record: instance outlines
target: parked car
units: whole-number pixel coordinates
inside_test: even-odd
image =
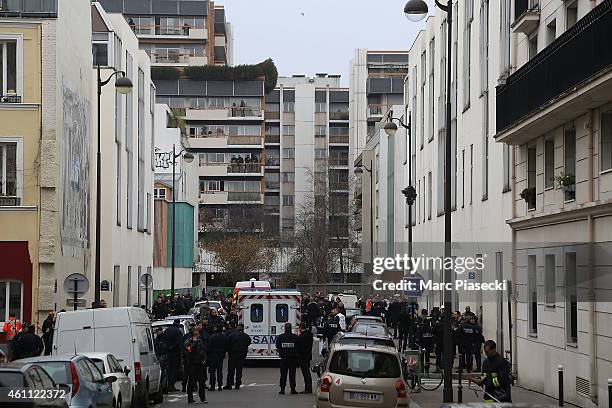
[[[371,336],[390,336],[391,334],[387,326],[383,323],[378,323],[362,322],[354,325],[351,332],[363,334]]]
[[[400,357],[395,347],[377,346],[365,347],[353,345],[339,345],[331,348],[328,357],[323,361],[315,365],[312,370],[318,374],[316,397],[316,407],[321,408],[342,407],[367,407],[371,406],[381,408],[408,407],[409,402],[407,388],[402,376]]]
[[[339,332],[334,338],[331,345],[333,346],[338,345],[359,345],[367,347],[374,346],[378,346],[397,347],[391,335],[373,335],[351,332]]]
[[[114,374],[118,379],[112,383],[113,399],[113,406],[116,408],[130,408],[132,399],[133,387],[132,382],[129,376],[130,369],[128,366],[122,367],[118,360],[113,354],[107,353],[82,353],[86,356],[89,357],[103,374]]]
[[[128,374],[134,386],[132,406],[147,407],[150,399],[157,403],[163,402],[163,390],[161,384],[161,367],[155,352],[151,323],[145,310],[137,307],[116,307],[83,310],[58,313],[54,332],[52,354],[57,355],[64,355],[70,353],[101,352],[114,354],[122,367],[127,365],[130,369]]]
[[[156,320],[151,323],[154,330],[159,328],[163,331],[164,331],[169,327],[173,325],[173,320]],[[183,335],[189,331],[189,323],[186,321],[181,321],[179,328]]]
[[[382,318],[377,316],[361,315],[356,315],[352,317],[351,322],[349,326],[349,330],[350,330],[354,327],[353,326],[359,322],[372,322],[385,324]]]
[[[100,408],[104,407],[113,408],[113,394],[111,384],[117,380],[116,376],[112,374],[103,375],[91,359],[85,356],[76,354],[78,355],[46,356],[32,357],[16,361],[24,363],[34,363],[41,367],[46,371],[56,384],[67,387],[66,400],[69,407],[95,407]]]
[[[67,407],[66,400],[61,395],[69,391],[67,387],[61,388],[40,365],[32,363],[26,363],[14,362],[12,363],[0,364],[0,387],[8,389],[21,388],[37,390],[48,390],[53,392],[49,395],[31,402],[23,401],[16,402],[13,404],[5,402],[1,405],[4,407],[60,407]]]
[[[185,322],[188,324],[194,324],[194,326],[197,322],[194,316],[190,314],[185,314],[187,315],[182,315],[170,316],[166,317],[165,320],[172,321],[176,320],[177,319],[181,321],[181,323]]]
[[[192,309],[192,310],[196,308],[198,309],[197,313],[200,313],[199,308],[203,305],[208,302],[208,304],[211,309],[213,308],[217,309],[218,313],[224,320],[226,317],[227,312],[226,311],[223,307],[221,301],[213,300],[209,300],[207,301],[199,301],[195,303],[193,308]],[[191,314],[191,309],[190,312]]]

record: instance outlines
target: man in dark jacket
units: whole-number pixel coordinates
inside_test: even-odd
[[[156,301],[152,307],[152,312],[155,319],[164,319],[168,314],[167,306],[166,305],[161,297],[157,297]]]
[[[305,388],[301,394],[312,394],[312,378],[310,372],[310,366],[312,358],[313,336],[309,323],[301,323],[301,332],[297,339],[299,339],[298,343],[299,363],[304,380]]]
[[[182,347],[182,365],[183,369],[182,373],[183,373],[181,380],[182,380],[182,392],[186,392],[186,388],[188,380],[189,367],[189,363],[187,358],[186,351],[185,347]],[[195,327],[194,325],[190,325],[190,330],[186,333],[184,335],[182,339],[183,346],[188,340],[192,338],[192,332]]]
[[[39,336],[35,334],[35,326],[24,324],[25,331],[21,331],[25,334],[15,336],[14,340],[14,360],[24,358],[40,356],[44,348],[43,340]]]
[[[299,340],[298,336],[292,333],[292,327],[291,323],[285,323],[284,329],[284,333],[278,336],[276,342],[276,347],[281,360],[280,361],[280,390],[279,394],[284,395],[287,379],[287,375],[289,375],[291,394],[297,394],[296,385],[296,369],[299,358],[298,347]]]
[[[178,374],[181,358],[181,348],[183,335],[180,329],[180,320],[176,319],[170,327],[165,330],[164,338],[166,343],[168,359],[168,391],[177,391],[175,384]]]
[[[225,389],[231,390],[234,385],[236,390],[241,388],[243,366],[248,352],[248,348],[251,343],[251,339],[249,335],[244,332],[244,325],[240,324],[234,331],[227,336],[228,340],[228,371]]]
[[[408,345],[408,341],[409,331],[411,321],[409,313],[406,307],[402,307],[400,313],[398,317],[399,344],[398,343],[399,351],[401,352],[405,351]]]
[[[223,364],[228,345],[228,340],[226,335],[221,332],[221,327],[217,326],[213,328],[214,332],[211,336],[208,342],[208,359],[210,382],[210,391],[215,391],[215,384],[217,382],[218,390],[222,392],[223,380]]]
[[[320,308],[316,301],[313,299],[311,299],[307,306],[307,312],[308,322],[310,326],[316,325],[317,320],[320,314]]]
[[[399,299],[396,298],[390,303],[386,317],[386,321],[389,328],[393,330],[393,337],[396,338],[398,337],[398,323],[399,315],[401,311],[401,307],[402,305]]]
[[[509,367],[506,361],[496,352],[496,343],[492,340],[485,341],[484,350],[487,357],[483,363],[482,368],[482,374],[481,379],[472,380],[477,384],[484,387],[485,392],[484,397],[484,402],[494,402],[493,397],[500,402],[511,402],[511,375]]]
[[[52,342],[54,330],[55,318],[55,312],[51,311],[46,318],[43,323],[42,328],[42,334],[43,332],[42,338],[44,345],[44,355],[50,355],[52,350]]]
[[[339,320],[337,316],[338,314],[338,310],[334,308],[331,312],[331,316],[325,323],[323,327],[323,336],[324,340],[326,340],[328,347],[335,335],[341,330]]]
[[[188,337],[184,343],[184,352],[187,360],[185,365],[188,378],[187,387],[188,403],[194,403],[193,392],[197,382],[199,397],[202,403],[206,403],[205,391],[206,387],[206,382],[205,365],[207,357],[206,348],[200,337],[198,328],[193,328],[190,337]]]

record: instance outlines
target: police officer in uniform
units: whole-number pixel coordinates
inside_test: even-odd
[[[299,352],[299,363],[304,380],[305,388],[301,394],[312,394],[312,378],[310,372],[310,366],[312,358],[313,334],[308,323],[301,323],[301,332],[299,336],[298,348]]]
[[[477,317],[473,315],[470,319],[474,332],[472,338],[472,351],[475,358],[476,364],[476,371],[480,373],[482,365],[482,360],[481,351],[482,343],[484,343],[484,337],[482,333],[482,329],[477,323]]]
[[[207,357],[206,347],[200,337],[199,330],[193,326],[191,332],[191,336],[187,337],[183,345],[184,352],[186,359],[184,375],[188,378],[187,384],[188,404],[194,403],[193,393],[197,382],[199,397],[202,403],[206,403],[205,391],[206,387],[206,376],[205,365]]]
[[[215,382],[217,382],[219,391],[222,391],[223,373],[223,363],[227,349],[228,340],[225,334],[222,333],[221,326],[213,326],[214,333],[208,341],[207,349],[209,370],[210,382],[210,391],[215,391]]]
[[[417,336],[420,348],[425,350],[425,359],[424,363],[429,364],[430,360],[430,355],[433,350],[433,338],[431,320],[428,314],[427,309],[422,309],[421,316],[418,322],[417,332]]]
[[[280,357],[280,389],[279,394],[284,395],[288,373],[289,376],[291,394],[297,394],[296,385],[296,367],[299,359],[298,348],[299,339],[298,336],[292,333],[292,327],[291,323],[286,323],[284,327],[284,333],[278,336],[276,342],[276,347]]]
[[[334,308],[331,312],[331,316],[326,322],[323,327],[323,336],[324,340],[326,340],[328,347],[335,335],[341,330],[340,323],[338,317],[338,310]]]
[[[225,389],[230,391],[233,385],[236,390],[240,389],[242,378],[242,373],[245,360],[248,352],[248,348],[251,343],[251,339],[249,335],[244,332],[244,324],[239,324],[235,330],[227,336],[228,338],[228,371]]]

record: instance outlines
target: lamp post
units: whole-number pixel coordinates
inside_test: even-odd
[[[450,97],[452,58],[452,22],[453,0],[447,0],[447,4],[442,4],[439,0],[435,0],[436,6],[447,13],[447,56],[446,99],[446,133],[445,137],[444,202],[445,246],[445,259],[451,258],[451,158],[451,95]],[[444,335],[443,365],[444,371],[443,402],[453,402],[452,374],[453,358],[452,354],[451,313],[451,290],[444,289],[444,311],[443,315]],[[428,14],[428,5],[424,0],[408,0],[404,8],[404,12],[407,18],[412,21],[420,21]],[[445,288],[448,288],[451,278],[451,269],[443,269]]]
[[[371,238],[370,245],[371,249],[370,252],[373,260],[374,252],[374,192],[373,169],[373,160],[371,159],[369,168],[363,164],[355,168],[354,173],[355,175],[360,176],[362,175],[364,170],[368,172],[370,177],[370,240]]]
[[[176,166],[177,158],[182,156],[184,161],[189,164],[194,160],[194,155],[183,150],[176,154],[176,147],[173,143],[172,158],[172,217],[171,236],[172,240],[171,255],[171,296],[173,296],[175,288],[175,249],[176,227],[176,194],[175,190],[176,170]]]
[[[126,77],[125,71],[116,70],[105,80],[101,80],[101,67],[97,64],[97,146],[96,169],[96,234],[95,259],[94,282],[94,301],[97,308],[100,302],[101,259],[100,254],[101,242],[101,149],[101,102],[102,88],[109,83],[114,76],[121,74],[115,81],[115,91],[121,94],[126,94],[131,92],[133,85],[131,80]]]

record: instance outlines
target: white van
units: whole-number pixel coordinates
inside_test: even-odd
[[[58,313],[55,326],[52,351],[53,355],[77,354],[83,352],[108,352],[116,356],[122,366],[127,367],[130,379],[135,386],[132,406],[147,407],[150,398],[157,403],[163,402],[163,395],[160,381],[161,375],[161,368],[155,353],[151,324],[147,314],[143,309],[134,307],[116,307],[83,310]]]
[[[293,290],[264,290],[258,291],[249,289],[237,292],[238,322],[244,325],[244,332],[250,336],[252,341],[248,350],[247,359],[280,359],[276,348],[276,337],[284,332],[284,323],[291,323],[294,333],[298,334],[301,320],[301,292]]]
[[[358,308],[358,299],[357,295],[353,294],[345,293],[335,293],[333,292],[328,295],[328,300],[333,301],[339,297],[345,308],[355,309]]]

